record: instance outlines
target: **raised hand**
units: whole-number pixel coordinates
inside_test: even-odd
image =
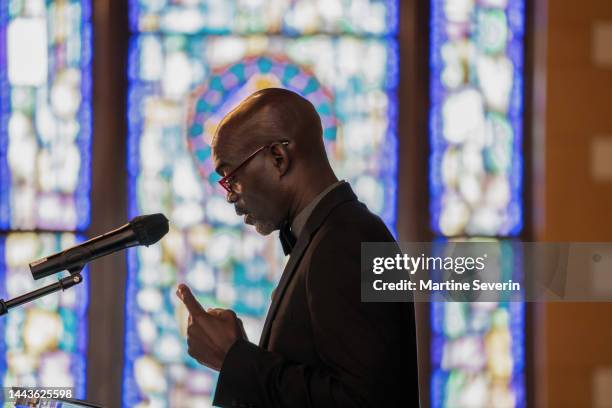
[[[216,308],[205,310],[195,298],[189,288],[183,284],[179,284],[176,294],[186,306],[190,315],[187,329],[188,353],[200,363],[212,369],[220,371],[227,352],[238,338],[247,339],[242,323],[232,310]]]

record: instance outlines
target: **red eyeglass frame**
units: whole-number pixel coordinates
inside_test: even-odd
[[[243,167],[253,158],[260,152],[266,149],[271,147],[275,144],[279,143],[285,146],[289,144],[289,141],[280,141],[278,142],[273,142],[262,146],[256,150],[251,154],[241,163],[229,173],[220,179],[218,182],[224,189],[227,193],[233,192],[231,185],[231,180],[234,176],[238,170],[239,170]]]

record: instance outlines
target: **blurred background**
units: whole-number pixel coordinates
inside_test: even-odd
[[[183,335],[187,317],[174,295],[177,282],[187,282],[206,306],[232,307],[242,318],[251,341],[257,342],[269,300],[285,261],[276,236],[262,238],[242,223],[217,186],[208,143],[222,116],[249,94],[264,87],[285,87],[308,97],[321,115],[328,154],[339,177],[347,179],[370,209],[380,215],[400,241],[425,241],[460,237],[492,240],[508,252],[512,241],[611,241],[612,235],[612,2],[606,0],[126,0],[0,0],[0,295],[6,300],[55,280],[33,281],[27,263],[122,225],[134,215],[162,212],[171,220],[171,230],[160,244],[103,258],[88,266],[85,284],[14,310],[0,319],[0,378],[4,386],[73,386],[78,396],[111,407],[209,407],[217,376],[188,357]],[[422,407],[612,407],[612,304],[435,303],[418,305],[420,383]]]

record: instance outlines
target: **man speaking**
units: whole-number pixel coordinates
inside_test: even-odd
[[[203,309],[186,285],[179,285],[177,294],[189,310],[188,342],[189,354],[202,364],[220,372],[213,404],[222,407],[294,408],[307,407],[419,407],[414,309],[413,303],[365,303],[360,300],[360,264],[361,242],[389,242],[394,240],[382,221],[358,201],[349,184],[336,178],[326,156],[320,119],[313,105],[298,94],[282,89],[270,88],[253,93],[223,119],[212,142],[213,158],[229,203],[263,236],[279,229],[283,248],[289,259],[272,299],[259,345],[249,342],[235,312],[223,309]]]

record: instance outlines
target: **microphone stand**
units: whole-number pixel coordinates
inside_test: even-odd
[[[71,274],[69,276],[59,279],[54,283],[35,290],[7,301],[0,299],[0,316],[8,313],[9,309],[32,301],[39,298],[58,291],[61,290],[65,290],[82,282],[83,278],[80,273],[85,265],[80,265],[68,270]]]

